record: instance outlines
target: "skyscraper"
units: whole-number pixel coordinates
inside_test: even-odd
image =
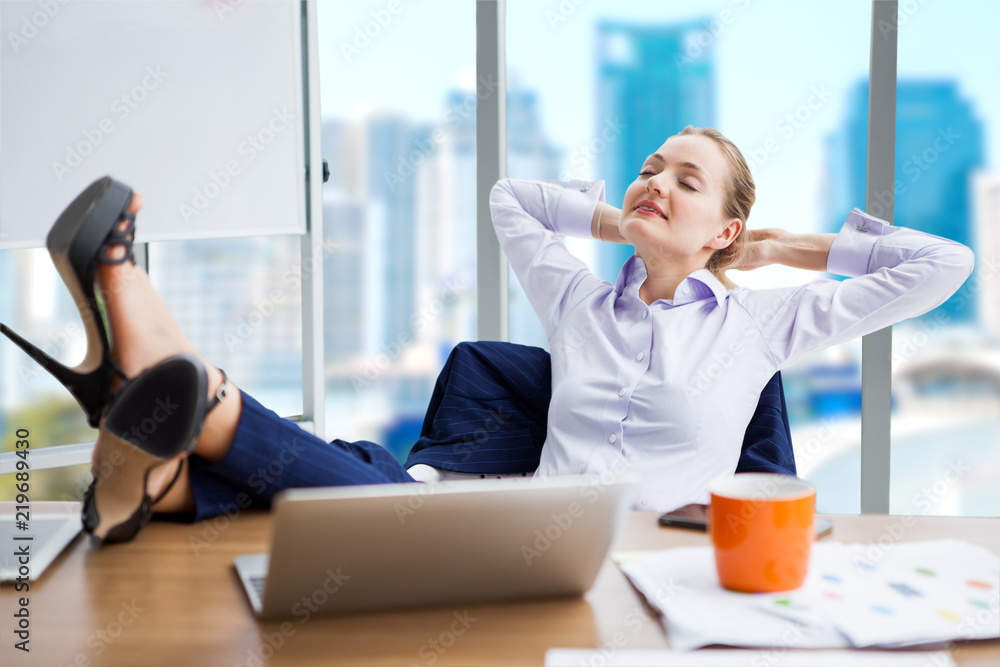
[[[609,203],[620,205],[627,187],[634,179],[643,161],[669,137],[687,125],[714,126],[716,101],[713,40],[701,20],[687,23],[661,26],[633,25],[615,22],[601,22],[597,26],[596,124],[593,141],[603,141],[603,150],[598,150],[599,177],[606,180],[606,193]],[[596,273],[613,283],[621,266],[634,252],[632,246],[602,245]]]
[[[554,179],[558,177],[562,152],[552,145],[550,138],[545,133],[542,124],[538,95],[536,91],[521,87],[516,78],[512,77],[508,80],[507,101],[507,148],[508,174],[516,178],[545,179]]]
[[[413,333],[410,321],[415,308],[414,271],[415,258],[413,252],[415,236],[416,171],[433,151],[428,139],[422,136],[408,119],[392,115],[376,115],[366,120],[366,178],[364,193],[366,199],[380,203],[384,211],[386,225],[383,252],[384,291],[376,297],[382,300],[384,315],[384,330],[375,334],[380,341],[387,341]]]
[[[543,128],[538,92],[521,86],[517,76],[508,78],[507,103],[507,172],[510,177],[536,180],[565,179],[565,175],[560,175],[563,152],[554,146]],[[548,348],[548,342],[544,330],[514,274],[509,271],[509,331],[510,339],[519,343]]]
[[[950,80],[900,80],[897,85],[894,223],[958,241],[973,247],[972,176],[983,163],[983,139],[981,122],[975,117],[971,103],[960,96],[955,82]],[[868,88],[867,80],[858,83],[851,93],[843,126],[829,138],[827,163],[828,179],[827,218],[829,231],[839,231],[846,213],[852,208],[865,206]],[[954,322],[970,320],[976,316],[976,299],[958,293],[939,308]],[[877,193],[869,214],[883,216],[893,192]]]
[[[280,414],[297,414],[301,405],[302,351],[300,274],[308,270],[299,256],[297,237],[280,236],[156,243],[150,250],[150,277],[180,328],[205,358],[225,368],[231,377]]]
[[[347,363],[352,357],[377,349],[380,342],[375,336],[382,334],[381,291],[383,244],[379,227],[383,222],[379,213],[383,207],[364,195],[363,150],[364,128],[353,123],[327,117],[322,124],[322,152],[329,165],[330,177],[323,187],[324,281],[324,348],[328,366]],[[370,267],[370,260],[377,260],[377,266]]]
[[[365,253],[365,233],[368,225],[365,208],[362,201],[345,197],[337,193],[324,193],[324,245],[330,250],[324,254],[324,347],[326,360],[336,363],[363,353],[365,314],[365,308],[374,306],[379,300],[364,299]]]

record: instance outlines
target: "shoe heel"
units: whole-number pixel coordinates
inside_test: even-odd
[[[203,365],[195,358],[185,354],[170,358],[149,369],[123,387],[104,423],[104,429],[148,454],[161,459],[170,459],[195,445],[206,415],[207,374]]]
[[[69,390],[84,410],[92,427],[97,427],[101,414],[101,410],[108,400],[106,393],[107,383],[104,378],[105,368],[101,367],[90,373],[80,373],[63,365],[5,325],[0,324],[0,332],[19,347]]]
[[[105,461],[115,461],[120,462],[105,476],[95,477],[85,495],[82,513],[84,529],[90,534],[95,546],[105,543],[128,541],[147,523],[151,516],[152,501],[144,489],[150,469],[163,462],[159,458],[140,450],[124,439],[103,433],[99,442]]]
[[[95,279],[98,264],[119,264],[133,260],[132,239],[134,232],[134,215],[127,213],[132,197],[132,189],[108,176],[94,182],[66,207],[48,234],[46,244],[54,264],[76,304],[82,318],[87,338],[87,351],[84,361],[78,366],[71,369],[56,361],[5,326],[0,325],[0,331],[60,381],[72,394],[84,410],[90,426],[96,428],[114,393],[111,386],[115,376],[125,377],[123,371],[110,359],[110,344],[95,293]],[[113,245],[124,245],[124,258],[110,259],[105,251]],[[124,231],[116,228],[124,218],[130,223]]]
[[[84,497],[83,518],[84,527],[96,544],[130,541],[151,518],[153,506],[173,484],[180,474],[181,468],[167,487],[154,500],[148,492],[147,483],[151,470],[184,452],[190,453],[195,447],[208,411],[215,405],[206,398],[208,386],[207,372],[199,360],[191,355],[177,355],[157,364],[123,386],[101,428],[98,449],[103,460],[119,461],[109,475],[94,480]]]

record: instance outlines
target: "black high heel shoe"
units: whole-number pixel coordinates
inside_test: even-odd
[[[181,475],[186,458],[182,460],[172,480],[154,500],[146,490],[151,469],[184,452],[191,453],[195,448],[207,414],[226,397],[228,380],[223,370],[223,383],[211,399],[207,399],[208,381],[206,370],[198,359],[189,355],[178,355],[167,359],[125,383],[113,401],[99,435],[101,459],[98,463],[98,470],[110,472],[96,476],[85,494],[82,513],[84,527],[96,544],[130,541],[151,518],[153,505],[167,493]]]
[[[77,400],[87,415],[89,424],[96,428],[105,409],[113,396],[112,383],[116,377],[125,378],[124,372],[111,360],[108,335],[95,292],[96,269],[99,263],[114,264],[135,263],[132,248],[134,233],[134,215],[127,213],[133,194],[131,188],[109,177],[103,177],[89,186],[61,214],[47,236],[46,244],[54,264],[78,307],[87,334],[87,353],[82,363],[71,369],[61,364],[1,323],[0,332],[9,338],[64,385]],[[113,260],[107,252],[117,244],[125,247],[125,257]],[[123,219],[130,221],[125,230],[116,229]]]

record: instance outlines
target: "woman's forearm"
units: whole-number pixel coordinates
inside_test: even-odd
[[[618,226],[621,210],[603,202],[599,202],[594,212],[591,224],[591,228],[592,236],[596,239],[608,242],[624,244],[628,243],[620,234]]]
[[[829,253],[832,244],[837,235],[833,233],[798,233],[784,232],[779,238],[771,240],[770,262],[785,265],[791,267],[817,271],[826,271]]]

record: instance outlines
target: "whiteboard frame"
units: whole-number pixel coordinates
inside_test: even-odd
[[[313,249],[323,245],[323,159],[321,153],[321,120],[317,4],[315,0],[299,0],[302,16],[302,81],[306,158],[305,197],[306,231],[301,237],[300,258],[302,262],[313,256]],[[323,261],[319,260],[301,283],[302,294],[303,406],[303,426],[325,441],[325,386]]]

